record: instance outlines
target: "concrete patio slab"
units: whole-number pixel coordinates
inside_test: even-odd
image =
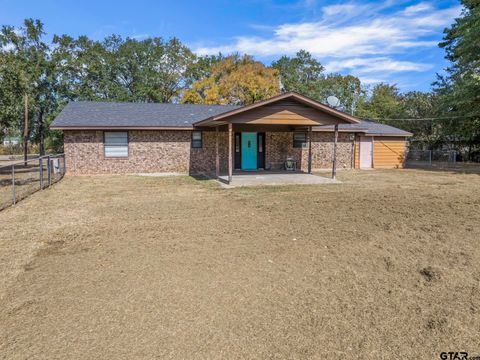
[[[228,185],[228,176],[220,176],[219,182],[223,187],[228,188],[250,186],[286,185],[318,184],[328,184],[341,183],[337,180],[334,180],[330,178],[320,176],[306,173],[290,173],[286,172],[280,173],[258,172],[248,173],[234,174],[232,178],[232,182]]]

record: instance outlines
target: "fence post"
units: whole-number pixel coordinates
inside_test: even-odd
[[[62,159],[63,157],[63,162],[64,162],[64,158],[65,157],[61,156],[57,159],[59,160],[58,165],[59,169],[60,177],[63,177],[64,173],[65,165],[64,163],[63,166],[62,165]]]
[[[429,166],[432,166],[432,150],[429,150]]]
[[[15,165],[12,165],[12,187],[13,205],[17,204],[16,203],[16,196],[15,179]]]
[[[39,174],[40,190],[44,189],[43,188],[43,162],[41,157],[39,157]]]
[[[51,161],[50,156],[47,156],[47,165],[48,181],[48,186],[51,186]]]

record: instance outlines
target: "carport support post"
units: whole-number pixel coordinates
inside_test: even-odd
[[[309,126],[308,133],[309,144],[308,153],[308,173],[311,174],[312,170],[312,128],[313,127]]]
[[[217,125],[216,130],[216,177],[218,180],[219,176],[220,170],[219,151],[219,129]]]
[[[233,125],[230,123],[228,125],[228,181],[230,184],[232,180],[233,170],[233,166],[232,147]]]
[[[336,160],[337,162],[336,156],[337,150],[338,132],[338,124],[335,124],[334,129],[334,139],[333,158],[332,175],[332,179],[336,180]]]

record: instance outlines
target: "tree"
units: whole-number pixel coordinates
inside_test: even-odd
[[[318,89],[318,83],[323,77],[324,68],[321,63],[314,59],[310,53],[304,50],[300,50],[293,58],[283,56],[278,60],[272,63],[272,67],[277,70],[280,76],[282,84],[286,91],[295,91],[307,96],[314,97]]]
[[[260,62],[254,60],[249,56],[232,55],[223,59],[214,65],[210,76],[199,80],[193,83],[190,89],[184,92],[181,102],[188,103],[221,104],[246,105],[253,103],[273,96],[279,94],[279,85],[277,71],[264,65]]]
[[[272,67],[278,70],[281,80],[283,86],[286,91],[295,91],[319,101],[325,103],[328,96],[334,95],[339,98],[343,110],[352,113],[355,111],[356,104],[363,92],[359,78],[349,75],[345,76],[338,74],[324,74],[324,67],[307,51],[301,50],[292,58],[283,55],[279,60],[272,63]]]
[[[119,36],[113,35],[100,42],[91,40],[84,36],[74,39],[66,35],[59,37],[54,37],[54,42],[57,46],[53,53],[57,62],[61,67],[62,91],[68,99],[116,101],[161,102],[170,102],[175,100],[186,86],[190,67],[195,57],[191,51],[176,38],[165,41],[161,38],[151,38],[140,41],[128,38],[124,40]]]
[[[462,0],[464,8],[461,17],[456,19],[454,24],[445,31],[444,41],[438,44],[446,50],[446,57],[451,63],[446,76],[440,76],[435,84],[435,92],[440,96],[441,111],[444,116],[451,116],[452,118],[443,122],[445,136],[449,136],[454,138],[468,147],[469,157],[473,148],[479,147],[480,139],[480,53],[480,2],[476,0]]]
[[[386,123],[390,122],[386,119],[399,118],[402,116],[402,97],[399,90],[396,85],[390,85],[385,83],[381,83],[374,86],[372,93],[369,99],[363,99],[358,105],[356,112],[358,116],[366,118],[377,119],[379,122]]]
[[[434,120],[426,120],[438,117],[438,97],[434,94],[430,92],[411,91],[406,93],[402,96],[402,117],[409,119],[420,119],[418,120],[410,120],[391,122],[394,126],[399,127],[414,134],[413,140],[420,144],[424,144],[429,148],[435,147],[439,140],[439,132],[441,128],[438,121]]]
[[[196,81],[206,78],[210,77],[212,73],[214,66],[221,61],[225,59],[225,55],[224,57],[220,52],[218,55],[197,56],[194,61],[190,63],[187,73],[187,83],[190,85]]]
[[[0,103],[3,105],[0,110],[0,116],[5,124],[10,126],[14,125],[19,126],[23,117],[23,96],[27,95],[29,99],[29,116],[32,120],[30,129],[34,138],[40,143],[40,153],[44,155],[44,140],[47,130],[47,116],[56,107],[57,99],[55,95],[56,81],[55,67],[52,61],[48,45],[42,39],[45,34],[42,23],[38,20],[26,19],[23,27],[17,28],[10,26],[3,26],[0,33],[0,46],[1,50],[0,59],[0,78],[2,90]]]
[[[361,85],[360,79],[351,75],[330,74],[319,80],[314,97],[315,98],[322,102],[326,102],[327,97],[332,95],[337,97],[340,101],[341,110],[353,114],[355,113],[357,104],[360,101],[361,97],[365,95]]]
[[[0,134],[5,134],[11,132],[11,128],[20,126],[19,125],[20,118],[23,112],[22,99],[25,92],[25,84],[21,76],[18,75],[22,72],[21,64],[14,56],[14,54],[7,52],[0,52]]]
[[[112,60],[107,57],[108,53],[105,47],[101,43],[89,39],[85,36],[80,36],[78,40],[66,35],[60,36],[54,35],[53,39],[53,43],[55,47],[53,51],[53,57],[58,68],[59,86],[59,95],[66,100],[105,100],[112,97],[111,81],[111,77],[110,73],[112,64]]]

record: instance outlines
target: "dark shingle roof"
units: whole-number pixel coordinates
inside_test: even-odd
[[[348,130],[364,132],[367,134],[376,135],[403,136],[411,136],[411,133],[394,127],[389,125],[382,124],[369,120],[365,119],[361,119],[360,123],[354,124],[339,124],[339,130],[347,131]],[[328,129],[333,131],[334,127],[331,125],[327,125],[325,126],[319,126],[318,129]]]
[[[222,105],[182,104],[160,103],[127,103],[105,102],[81,102],[70,102],[57,117],[51,125],[52,128],[61,128],[76,127],[74,128],[89,127],[191,127],[193,123],[206,119],[212,116],[238,108],[238,106]]]
[[[92,102],[81,101],[77,102],[70,102],[57,117],[50,127],[63,129],[74,128],[109,128],[116,127],[120,128],[133,127],[154,127],[191,128],[194,123],[241,107],[240,106],[222,105],[184,104],[160,103],[129,103],[107,102]],[[365,132],[369,134],[399,136],[411,136],[409,132],[387,125],[381,124],[368,120],[363,120],[356,124],[340,124],[338,129]],[[315,127],[318,129],[333,130],[333,125]]]
[[[365,119],[361,119],[361,124],[365,126],[367,129],[367,134],[386,134],[390,135],[409,136],[414,135],[411,133],[406,131],[389,125],[383,124],[378,123],[370,120]]]

